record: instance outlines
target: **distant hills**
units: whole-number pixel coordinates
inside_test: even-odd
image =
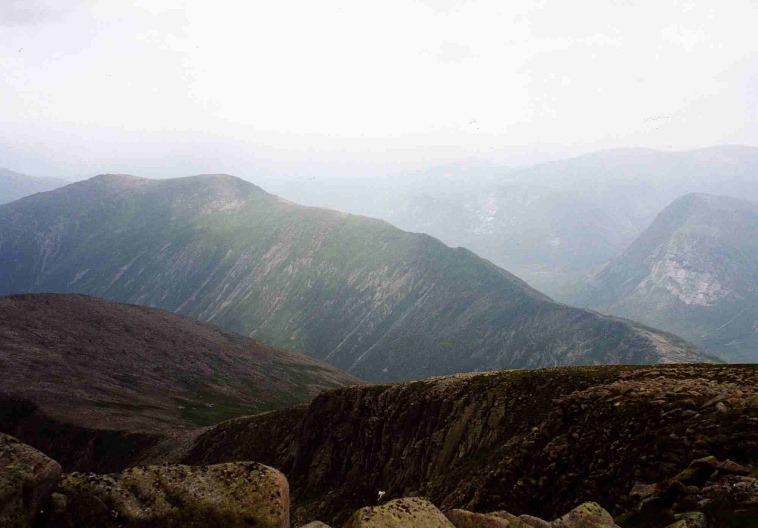
[[[0,398],[32,402],[50,419],[75,427],[149,433],[171,431],[213,424],[229,418],[281,408],[307,401],[323,390],[359,383],[356,378],[306,356],[271,347],[207,324],[156,309],[115,303],[80,295],[37,294],[0,297]],[[0,425],[11,419],[5,414],[11,406],[4,402],[0,414]],[[41,429],[30,422],[24,430]]]
[[[221,174],[165,180],[150,180],[121,175],[105,175],[0,206],[0,293],[41,292],[80,292],[120,301],[157,307],[211,322],[267,343],[301,351],[370,381],[410,379],[457,372],[570,364],[683,362],[711,360],[695,347],[674,336],[630,322],[555,303],[514,276],[464,249],[451,249],[432,237],[404,232],[384,222],[323,209],[295,205],[242,180]]]
[[[609,261],[622,253],[652,222],[658,213],[680,196],[694,192],[717,194],[758,201],[758,148],[738,146],[721,146],[681,152],[664,152],[647,149],[622,149],[597,152],[569,159],[520,168],[504,167],[473,160],[433,168],[423,171],[367,180],[308,180],[277,183],[277,193],[295,201],[379,217],[405,230],[427,233],[452,246],[464,247],[510,271],[552,298],[570,303],[586,281]]]
[[[7,203],[32,194],[46,191],[61,187],[69,183],[65,180],[52,178],[44,178],[29,176],[15,172],[6,169],[0,168],[0,204]]]
[[[689,194],[675,201],[660,214],[649,228],[620,256],[598,274],[579,295],[578,299],[581,304],[606,312],[624,316],[674,332],[731,361],[758,362],[758,203],[720,196],[701,194]]]

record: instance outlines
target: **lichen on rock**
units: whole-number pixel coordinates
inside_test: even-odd
[[[104,528],[125,526],[134,527],[232,528],[255,526],[261,528],[289,528],[289,490],[287,481],[283,474],[267,466],[250,462],[240,462],[205,466],[147,466],[128,469],[118,474],[101,475],[74,473],[64,476],[54,497],[49,527],[85,528],[92,527]]]

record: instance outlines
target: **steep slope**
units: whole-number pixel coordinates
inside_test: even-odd
[[[358,383],[357,379],[332,367],[302,355],[274,348],[210,325],[156,309],[115,303],[78,295],[37,294],[0,297],[0,392],[6,397],[32,402],[50,418],[74,426],[137,432],[169,431],[211,424],[233,417],[281,408],[308,400],[323,390]]]
[[[48,291],[86,293],[121,301],[154,306],[217,324],[268,343],[301,351],[369,380],[411,379],[446,373],[565,364],[686,362],[707,360],[697,349],[677,338],[624,321],[554,303],[512,275],[460,248],[451,249],[429,236],[407,233],[378,220],[292,204],[232,176],[203,176],[157,181],[111,174],[0,206],[0,293]]]
[[[293,515],[297,521],[325,520],[337,526],[356,508],[375,504],[378,490],[386,491],[385,500],[408,496],[426,496],[443,509],[460,508],[481,512],[500,510],[552,518],[585,501],[594,500],[617,516],[637,505],[640,484],[650,484],[671,478],[688,468],[693,460],[710,456],[754,467],[758,464],[758,366],[708,365],[574,367],[450,376],[403,384],[352,387],[323,393],[306,406],[223,422],[201,435],[183,458],[185,463],[200,464],[253,459],[286,472],[293,492]],[[635,526],[668,526],[673,520],[659,524],[639,524]],[[715,472],[715,464],[710,466],[705,477]]]
[[[682,152],[662,152],[646,149],[622,149],[592,153],[574,158],[517,169],[471,162],[432,168],[426,171],[370,180],[336,180],[328,182],[329,194],[318,191],[324,183],[318,179],[278,185],[277,191],[281,196],[313,205],[334,207],[348,212],[375,216],[407,230],[427,233],[452,246],[462,246],[512,272],[552,298],[571,303],[576,293],[589,278],[611,259],[616,257],[648,227],[660,211],[680,195],[695,192],[708,193],[758,200],[758,148],[737,146],[721,146]]]
[[[46,191],[61,187],[69,183],[64,180],[49,178],[32,177],[5,169],[0,168],[0,204],[11,202],[23,197],[37,193]]]
[[[661,327],[699,344],[707,350],[731,361],[758,362],[758,203],[723,197],[691,193],[675,201],[658,216],[655,221],[622,255],[599,273],[580,295],[579,302],[587,306]]]

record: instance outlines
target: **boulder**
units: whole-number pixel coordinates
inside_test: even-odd
[[[689,512],[687,513],[677,515],[677,521],[667,527],[668,528],[709,528],[704,514],[701,512]]]
[[[18,528],[31,526],[43,503],[54,489],[61,477],[61,466],[44,454],[8,435],[0,434],[0,526],[7,528]]]
[[[545,520],[529,515],[520,515],[519,520],[526,525],[532,528],[551,528],[551,524]]]
[[[329,526],[322,522],[318,521],[314,521],[300,527],[301,528],[330,528]]]
[[[453,524],[447,519],[443,513],[427,500],[420,498],[404,498],[391,501],[383,505],[375,507],[365,507],[355,512],[342,527],[345,528],[413,528],[417,527],[432,528],[455,528]]]
[[[513,524],[504,518],[488,514],[476,513],[464,510],[456,509],[445,512],[446,517],[451,521],[455,528],[514,528]]]
[[[51,512],[48,526],[72,528],[114,528],[124,526],[132,528],[175,528],[231,528],[255,526],[261,528],[289,528],[289,490],[286,478],[279,471],[257,463],[238,462],[206,466],[150,466],[130,468],[118,474],[101,475],[74,473],[65,476],[53,496]]]
[[[556,528],[618,528],[614,521],[612,516],[598,504],[594,502],[587,502],[578,506],[565,515],[551,523],[551,527]]]

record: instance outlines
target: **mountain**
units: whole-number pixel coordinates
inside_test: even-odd
[[[323,390],[361,382],[352,376],[303,355],[271,347],[207,324],[156,309],[115,303],[79,295],[36,294],[0,297],[0,391],[5,398],[31,402],[49,417],[63,423],[81,427],[138,432],[162,432],[208,425],[230,418],[284,407],[308,400]]]
[[[601,271],[580,294],[579,301],[584,305],[660,327],[676,333],[729,361],[758,362],[758,203],[727,197],[702,194],[689,194],[676,200],[660,214],[649,228],[618,258]]]
[[[464,249],[451,249],[432,237],[404,232],[384,222],[323,209],[297,206],[233,176],[211,175],[165,180],[150,180],[120,175],[106,175],[0,206],[0,292],[76,292],[178,312],[278,346],[294,349],[328,362],[363,379],[376,381],[420,378],[447,373],[566,364],[688,362],[710,360],[695,347],[673,336],[626,321],[555,303],[515,277]]]
[[[318,519],[338,527],[356,508],[376,504],[378,489],[385,492],[385,501],[409,495],[426,497],[445,512],[456,507],[479,512],[499,510],[551,519],[585,501],[596,501],[615,515],[646,513],[635,509],[641,501],[654,515],[654,521],[619,523],[626,527],[673,527],[676,513],[703,510],[710,520],[697,526],[755,526],[745,522],[758,513],[755,496],[758,461],[758,432],[755,426],[758,391],[758,367],[754,365],[665,365],[640,367],[626,366],[576,367],[459,375],[401,384],[348,387],[324,393],[305,406],[224,422],[199,435],[179,461],[194,465],[253,459],[283,471],[288,477],[293,498],[292,511],[296,525]],[[751,472],[740,464],[752,467],[753,479],[722,481],[730,471],[745,475]],[[742,494],[743,507],[728,504]],[[710,479],[706,490],[697,489]]]
[[[36,193],[50,190],[64,186],[69,182],[60,179],[35,177],[29,176],[1,168],[0,169],[0,204],[11,202],[23,197]]]
[[[332,207],[352,213],[374,215],[406,230],[427,233],[450,245],[464,247],[512,272],[534,287],[557,300],[572,303],[575,295],[591,276],[630,245],[652,222],[657,214],[677,197],[694,192],[715,194],[758,200],[758,148],[742,146],[720,146],[680,152],[664,152],[647,149],[621,149],[591,153],[573,158],[519,168],[505,167],[474,160],[432,168],[424,171],[365,180],[302,180],[278,183],[277,190],[283,197],[312,205]]]

